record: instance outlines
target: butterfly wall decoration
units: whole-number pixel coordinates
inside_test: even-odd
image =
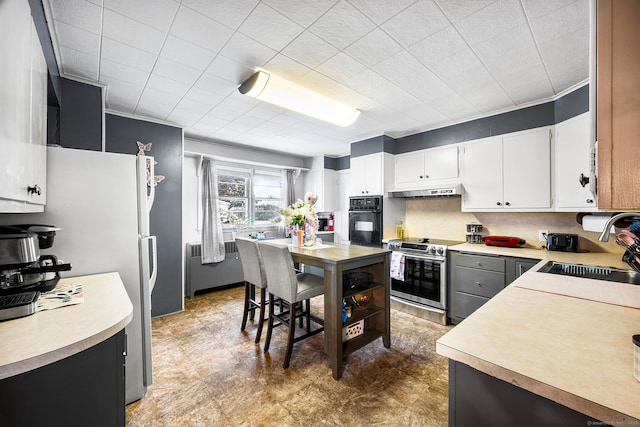
[[[165,175],[158,175],[156,174],[153,178],[153,183],[152,180],[150,166],[148,163],[147,168],[147,174],[146,172],[147,180],[147,185],[150,186],[152,185],[156,186],[165,179]],[[145,156],[145,152],[150,151],[152,147],[152,143],[144,144],[136,140],[136,142],[138,149],[137,156]],[[154,160],[154,165],[158,165],[158,162]]]

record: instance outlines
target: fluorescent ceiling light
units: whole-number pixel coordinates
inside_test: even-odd
[[[278,106],[294,111],[344,127],[351,125],[360,114],[359,110],[345,105],[310,90],[284,79],[259,70],[237,88],[241,93]]]

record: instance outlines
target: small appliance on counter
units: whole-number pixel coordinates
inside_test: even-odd
[[[518,237],[504,236],[485,236],[484,241],[485,245],[492,246],[509,247],[516,248],[520,247],[526,243],[525,240]]]
[[[72,268],[70,264],[60,264],[54,255],[40,255],[40,249],[49,248],[53,243],[53,237],[58,229],[50,226],[20,225],[21,226],[0,227],[0,295],[14,294],[35,291],[45,292],[55,288],[60,278],[58,272],[63,271],[68,271]]]
[[[546,238],[547,242],[547,250],[553,251],[578,252],[578,235],[574,234],[569,234],[549,233]]]

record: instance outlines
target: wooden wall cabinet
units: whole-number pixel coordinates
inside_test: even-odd
[[[598,207],[602,209],[640,209],[640,153],[638,149],[640,134],[640,27],[638,23],[640,16],[640,1],[631,1],[598,0],[597,5],[597,129],[598,151]]]

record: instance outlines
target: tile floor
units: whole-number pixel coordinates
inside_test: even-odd
[[[127,426],[336,426],[447,426],[448,378],[447,359],[435,353],[435,341],[450,328],[391,309],[391,349],[384,348],[381,338],[348,356],[341,381],[335,381],[332,377],[328,359],[323,353],[323,333],[295,344],[290,367],[286,371],[282,368],[286,339],[286,328],[275,328],[269,353],[262,352],[266,327],[259,345],[254,343],[256,324],[249,321],[245,332],[240,331],[243,291],[242,286],[197,295],[193,300],[185,299],[185,312],[153,320],[153,358],[154,382],[144,399],[128,405],[126,410]],[[311,300],[314,311],[322,309],[322,297]]]

